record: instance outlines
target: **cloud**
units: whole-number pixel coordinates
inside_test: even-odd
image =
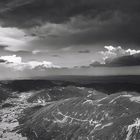
[[[135,66],[140,65],[140,50],[128,49],[123,49],[123,48],[119,46],[117,47],[109,46],[105,46],[106,51],[103,51],[99,52],[103,57],[103,61],[99,62],[98,61],[94,61],[88,66],[91,67],[113,67],[128,66]]]
[[[66,45],[69,38],[69,45],[76,44],[80,44],[80,42],[85,44],[106,43],[118,43],[119,45],[130,44],[128,43],[139,45],[140,43],[139,37],[140,35],[140,30],[138,27],[140,24],[140,15],[139,10],[140,2],[137,0],[130,1],[126,0],[95,0],[59,0],[61,1],[55,0],[28,0],[28,2],[25,0],[18,0],[20,1],[14,0],[10,1],[10,0],[0,1],[0,24],[6,27],[15,27],[28,30],[28,29],[33,28],[37,29],[39,27],[43,27],[40,31],[37,35],[36,33],[31,34],[35,37],[38,36],[43,38],[44,36],[46,39],[46,32],[42,31],[44,27],[48,32],[50,28],[52,33],[49,33],[47,37],[50,36],[50,38],[55,38],[55,39],[60,37],[59,33],[69,32],[70,35],[61,39],[65,41],[62,41],[58,39],[56,44],[59,42],[62,44]],[[53,39],[49,42],[55,42]]]
[[[23,62],[21,57],[14,55],[10,56],[1,56],[0,59],[0,63],[2,64],[6,67],[12,68],[12,69],[16,70],[20,70],[22,71],[26,69],[32,69],[30,70],[40,68],[42,68],[38,70],[45,70],[49,68],[61,68],[58,66],[53,64],[52,62],[46,61],[38,62],[40,61],[33,61]]]
[[[22,0],[16,1],[18,0],[14,0],[12,1],[2,1],[0,4],[1,5],[0,9],[0,17],[3,21],[5,26],[8,25],[22,27],[27,28],[25,27],[30,27],[34,26],[41,25],[45,22],[61,23],[66,21],[70,19],[70,18],[78,15],[82,15],[95,16],[105,11],[103,7],[102,7],[104,3],[106,7],[108,3],[104,2],[95,0],[96,1],[88,0],[77,0],[79,1],[71,0],[72,1],[66,0],[62,0],[60,1],[54,0],[50,2],[50,0],[28,0],[28,2],[24,1],[26,0]],[[99,5],[101,5],[100,9],[99,6]],[[92,9],[94,8],[95,10]]]
[[[25,33],[22,29],[18,29],[14,27],[12,28],[10,27],[4,28],[0,26],[0,49],[6,50],[8,51],[12,51],[16,52],[17,51],[21,51],[23,47],[27,46],[28,43],[36,38],[37,37],[28,36],[30,37],[25,37]],[[23,50],[25,50],[24,48]],[[26,50],[27,52],[27,49]]]
[[[140,14],[139,9],[140,5],[140,1],[136,0],[131,1],[125,0],[69,0],[4,0],[0,0],[0,45],[8,46],[0,50],[0,55],[11,55],[13,54],[20,55],[25,61],[33,59],[38,59],[39,62],[45,59],[58,63],[61,65],[83,65],[81,64],[87,65],[94,54],[93,59],[99,58],[98,57],[95,52],[98,51],[105,45],[112,44],[115,46],[124,46],[123,50],[124,49],[133,47],[134,49],[139,48],[140,44],[140,29],[138,28],[140,24]],[[93,54],[89,52],[89,57],[84,59],[81,54],[75,53],[79,50],[83,52],[84,49],[89,49]],[[113,52],[113,50],[103,56],[104,58],[109,56],[110,54],[113,59],[117,54],[119,58],[124,55],[119,52]],[[61,55],[61,58],[58,60],[51,55],[56,54]],[[46,49],[50,53],[44,54]],[[122,51],[119,47],[117,51]],[[130,54],[129,49],[128,52],[123,52]],[[21,53],[17,53],[19,50]],[[24,54],[28,51],[29,53]],[[71,62],[73,60],[77,61]]]
[[[68,46],[70,47],[65,47],[61,48],[61,51],[70,51],[72,48],[72,46]]]
[[[0,58],[0,63],[6,63],[8,61],[1,59]]]
[[[140,65],[140,54],[136,55],[129,55],[116,58],[115,58],[111,60],[106,60],[106,64],[104,65],[109,66],[118,66],[116,67],[121,66],[135,66]]]
[[[116,47],[110,46],[105,46],[104,48],[107,50],[105,51],[98,52],[101,53],[103,55],[103,59],[106,60],[107,59],[111,59],[124,56],[138,54],[136,53],[140,53],[140,50],[128,49],[124,50],[126,49],[124,49],[120,46]]]
[[[127,49],[126,52],[130,54],[128,55],[132,55],[140,53],[140,50],[131,49]]]
[[[40,53],[40,50],[34,50],[33,49],[32,54],[36,54]]]
[[[21,64],[22,62],[22,58],[20,57],[15,56],[17,55],[13,55],[11,56],[1,56],[0,59],[8,62],[11,63]]]
[[[9,46],[6,45],[0,45],[0,50],[2,50],[6,48],[7,47]]]
[[[133,29],[133,33],[129,33],[125,32],[128,31],[134,27],[132,26],[126,28],[127,26],[125,25],[129,24],[130,26],[130,23],[124,23],[128,21],[118,12],[113,14],[110,18],[103,20],[101,20],[101,15],[98,16],[93,18],[82,17],[80,16],[71,18],[69,22],[61,23],[58,24],[54,23],[45,23],[44,25],[31,28],[28,32],[35,32],[37,35],[39,37],[32,41],[31,42],[29,46],[34,47],[36,50],[40,45],[40,48],[45,50],[47,48],[54,50],[52,49],[62,49],[60,48],[71,46],[75,46],[75,48],[77,48],[82,45],[86,46],[90,45],[92,50],[93,49],[100,48],[106,44],[113,44],[122,46],[127,47],[131,47],[134,43],[134,45],[139,47],[139,42],[140,44],[138,37],[139,33],[134,33],[138,31],[138,29]],[[126,31],[122,30],[125,29]]]
[[[81,50],[79,51],[77,52],[79,53],[90,53],[90,50]]]
[[[87,67],[92,67],[101,66],[102,64],[98,61],[94,61]]]
[[[66,21],[73,17],[80,15],[89,17],[93,17],[93,18],[104,13],[107,14],[101,18],[103,20],[110,17],[114,11],[118,10],[119,11],[125,12],[125,9],[127,9],[127,13],[129,14],[133,13],[132,14],[137,12],[137,11],[136,7],[134,10],[134,7],[139,5],[140,3],[135,0],[133,2],[129,2],[126,0],[122,1],[114,0],[116,1],[107,0],[101,1],[103,0],[76,0],[78,1],[73,0],[69,1],[70,0],[60,0],[62,1],[52,0],[50,3],[50,0],[28,0],[28,2],[25,0],[18,0],[20,1],[15,0],[9,1],[1,1],[0,4],[1,5],[0,9],[1,18],[5,24],[10,24],[14,26],[25,27],[27,27],[39,25],[45,22],[61,23]]]

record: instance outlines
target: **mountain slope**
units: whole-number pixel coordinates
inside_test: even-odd
[[[52,102],[43,107],[35,108],[29,108],[25,110],[23,114],[19,120],[20,126],[19,130],[22,134],[27,136],[31,140],[72,140],[113,140],[140,140],[140,131],[139,133],[140,125],[140,97],[138,93],[130,92],[129,93],[125,92],[118,93],[110,95],[105,94],[93,91],[86,95],[87,96],[75,97],[61,100]]]

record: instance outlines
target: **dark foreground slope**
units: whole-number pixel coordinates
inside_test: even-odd
[[[19,120],[20,126],[18,129],[23,135],[28,137],[31,140],[135,140],[140,140],[140,97],[138,93],[130,92],[124,92],[108,95],[101,93],[93,91],[93,92],[89,91],[89,92],[86,96],[70,98],[48,103],[43,107],[40,106],[26,109],[22,116]]]

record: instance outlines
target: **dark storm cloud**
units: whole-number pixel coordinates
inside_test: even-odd
[[[117,45],[128,44],[140,44],[140,38],[139,40],[140,32],[140,27],[139,29],[140,21],[140,0],[127,1],[129,0],[27,0],[2,0],[0,3],[0,23],[4,26],[16,27],[20,28],[24,28],[26,29],[32,27],[41,26],[48,22],[53,23],[65,24],[69,24],[70,20],[74,17],[83,17],[87,24],[82,25],[83,19],[80,23],[76,22],[72,26],[72,28],[81,30],[81,32],[72,34],[66,38],[64,36],[62,43],[67,44],[69,45],[74,44],[89,44],[102,43],[106,44],[111,43],[116,43]],[[68,44],[68,39],[70,43]],[[60,45],[61,47],[61,42]]]
[[[2,53],[6,53],[11,55],[12,54],[13,54],[13,51],[7,50],[5,49],[9,47],[8,45],[0,45],[0,49],[1,53],[0,54]],[[30,51],[18,51],[14,52],[14,54],[21,56],[22,55],[31,55],[33,53]]]
[[[107,10],[104,7],[105,6],[106,8],[107,4],[106,2],[104,6],[103,6],[102,1],[96,2],[98,1],[86,0],[50,0],[28,0],[28,2],[25,0],[18,0],[20,1],[14,0],[8,0],[4,1],[1,1],[0,6],[1,4],[1,18],[5,21],[5,25],[8,24],[9,24],[12,26],[28,27],[32,26],[39,25],[47,21],[58,23],[62,22],[67,21],[70,17],[78,15],[87,15],[91,16],[91,12],[93,17],[94,16],[95,16],[100,13],[99,12]]]
[[[0,45],[0,50],[3,50],[9,46],[6,45]]]
[[[100,62],[96,61],[92,63],[87,67],[97,67],[100,66],[98,67],[103,66],[106,64],[101,64]]]
[[[138,55],[130,55],[117,58],[114,59],[110,61],[111,60],[106,60],[106,65],[109,66],[135,66],[140,65],[140,54],[136,54]]]
[[[115,67],[130,66],[139,66],[140,64],[140,52],[139,54],[131,55],[124,56],[111,59],[109,58],[105,60],[105,64],[101,64],[100,62],[96,61],[90,64],[89,67]]]
[[[6,63],[8,61],[1,59],[0,58],[0,63]]]
[[[139,12],[139,8],[140,2],[137,0],[130,1],[126,0],[121,1],[121,0],[70,0],[27,0],[3,0],[0,2],[1,8],[0,12],[1,14],[1,18],[6,21],[10,21],[7,24],[15,25],[24,27],[37,25],[42,23],[43,22],[48,21],[57,23],[66,21],[67,20],[71,17],[75,16],[80,15],[86,16],[94,18],[98,15],[102,15],[102,13],[107,13],[101,17],[101,20],[105,20],[115,11],[120,11],[125,13],[129,15],[134,14],[138,15],[136,14]]]

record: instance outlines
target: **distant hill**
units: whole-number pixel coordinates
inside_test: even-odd
[[[50,88],[42,90],[37,91],[33,91],[35,92],[26,100],[29,102],[36,102],[40,101],[40,102],[44,100],[45,102],[56,101],[65,99],[75,97],[80,97],[85,96],[89,93],[87,92],[91,89],[77,87],[73,86],[69,86],[63,87],[59,86],[55,87],[57,86]]]
[[[1,88],[0,86],[0,88],[1,90],[5,88],[5,90],[7,89],[11,91],[18,92],[24,92],[34,90],[38,90],[47,89],[50,87],[61,86],[75,86],[92,88],[106,93],[109,94],[122,91],[135,91],[140,92],[140,76],[51,76],[49,77],[44,77],[43,79],[39,79],[42,77],[38,77],[37,79],[28,79],[18,80],[0,81]]]

